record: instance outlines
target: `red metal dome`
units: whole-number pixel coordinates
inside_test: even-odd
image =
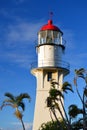
[[[52,20],[48,20],[48,24],[47,24],[43,26],[42,27],[40,30],[40,31],[51,30],[58,31],[62,33],[62,32],[59,28],[52,24]]]

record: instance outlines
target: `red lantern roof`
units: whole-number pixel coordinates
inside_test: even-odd
[[[40,30],[40,31],[51,30],[58,31],[62,33],[62,32],[59,28],[52,24],[52,20],[48,20],[48,24],[47,24],[43,26],[42,27]]]

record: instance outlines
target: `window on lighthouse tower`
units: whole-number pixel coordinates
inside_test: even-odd
[[[51,81],[52,79],[52,72],[48,72],[47,75],[47,81]]]

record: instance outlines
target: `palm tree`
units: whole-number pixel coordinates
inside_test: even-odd
[[[71,120],[77,119],[75,118],[80,114],[81,115],[82,114],[83,116],[83,109],[78,108],[78,106],[74,104],[70,105],[69,108],[68,113],[70,117],[70,121]],[[83,127],[83,117],[82,119],[80,115],[80,119],[77,120],[72,122],[71,125],[72,125],[72,129],[75,130],[82,129]]]
[[[21,107],[24,112],[25,108],[25,105],[23,101],[24,98],[25,100],[25,98],[29,100],[30,102],[30,97],[27,93],[23,93],[22,95],[22,92],[19,96],[15,96],[10,93],[5,93],[6,98],[7,97],[3,102],[1,108],[2,111],[3,107],[8,106],[12,106],[10,107],[15,108],[15,113],[14,113],[16,117],[20,120],[22,124],[23,130],[25,130],[25,128],[24,123],[22,118],[23,118],[22,112],[21,112],[19,108]]]
[[[87,71],[83,68],[79,69],[78,70],[76,69],[75,71],[74,84],[76,86],[76,90],[79,97],[81,101],[83,108],[83,129],[86,130],[87,128],[87,109],[86,111],[87,107]],[[77,82],[78,78],[82,78],[85,82],[86,86],[85,84],[84,90],[82,96],[79,91]]]
[[[53,114],[55,118],[56,122],[57,120],[58,125],[60,125],[60,129],[65,129],[63,128],[62,127],[60,121],[57,116],[55,111],[57,110],[60,114],[62,118],[63,122],[66,122],[64,123],[66,126],[67,130],[71,129],[70,128],[70,124],[66,111],[63,103],[64,95],[63,93],[65,92],[66,94],[68,90],[72,91],[73,92],[71,84],[67,83],[69,82],[64,82],[62,86],[61,90],[58,89],[59,85],[57,82],[51,81],[51,88],[49,92],[49,97],[47,99],[47,104],[49,108],[51,114],[51,112],[52,112],[51,116]],[[64,112],[64,115],[60,107],[60,104]],[[58,87],[56,87],[57,84]]]

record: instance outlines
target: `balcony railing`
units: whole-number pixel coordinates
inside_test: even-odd
[[[70,66],[69,63],[65,62],[66,61],[57,60],[53,61],[47,60],[48,61],[44,60],[46,61],[33,62],[31,65],[31,69],[38,68],[51,67],[56,68],[60,68],[70,70]]]

